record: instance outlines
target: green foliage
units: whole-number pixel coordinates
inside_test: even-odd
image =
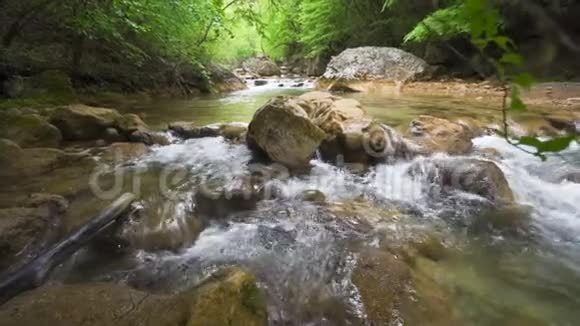
[[[455,5],[450,7],[438,10],[429,15],[416,25],[415,28],[404,37],[404,43],[417,42],[423,42],[429,39],[437,38],[446,39],[462,34],[470,32],[470,24],[468,18],[465,14],[465,7],[462,5]]]
[[[345,1],[339,0],[303,0],[300,9],[300,14],[299,21],[303,31],[300,37],[300,41],[304,44],[308,57],[315,57],[330,51],[340,43],[345,41],[352,32],[352,26],[348,25],[353,23],[349,16],[350,11]]]

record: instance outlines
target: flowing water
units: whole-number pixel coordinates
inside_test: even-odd
[[[213,221],[198,235],[189,221],[195,209],[193,194],[203,182],[216,181],[231,185],[248,172],[251,155],[244,145],[231,144],[220,138],[202,138],[158,148],[133,164],[113,168],[139,180],[145,215],[137,228],[143,244],[140,250],[114,255],[100,255],[91,249],[80,253],[58,274],[65,280],[123,280],[136,287],[156,292],[178,292],[193,285],[222,266],[241,265],[253,271],[268,294],[270,322],[274,325],[364,325],[365,310],[359,291],[352,283],[351,276],[356,265],[358,248],[366,246],[400,245],[435,230],[455,254],[432,269],[433,279],[450,292],[448,299],[468,325],[529,325],[531,320],[541,325],[576,325],[580,316],[580,184],[560,180],[563,174],[580,169],[580,148],[576,143],[559,157],[552,157],[546,163],[510,145],[497,136],[485,136],[473,140],[476,149],[495,148],[500,154],[496,161],[505,174],[518,202],[530,207],[531,225],[523,232],[509,233],[478,229],[470,222],[481,198],[459,192],[450,198],[434,200],[427,192],[428,180],[407,174],[410,165],[430,158],[418,158],[413,162],[379,165],[363,176],[314,159],[310,174],[272,181],[282,194],[275,199],[260,202],[256,210],[235,213],[227,218]],[[249,121],[257,108],[272,96],[299,94],[308,90],[309,85],[297,88],[278,87],[277,82],[228,95],[187,100],[161,100],[133,107],[127,111],[143,113],[148,123],[161,128],[168,122],[178,120],[195,121],[200,125],[222,121]],[[452,114],[478,116],[478,112],[497,113],[493,108],[468,107],[454,100],[441,98],[374,97],[355,95],[368,109],[370,114],[391,125],[403,125],[418,114]],[[324,192],[328,202],[342,203],[361,198],[383,211],[396,207],[400,216],[363,227],[355,221],[337,219],[325,207],[300,200],[302,191],[314,189]],[[159,190],[159,177],[171,180],[169,188]],[[150,244],[154,241],[161,241],[156,247]]]

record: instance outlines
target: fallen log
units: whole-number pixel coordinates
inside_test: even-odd
[[[136,198],[134,194],[129,193],[125,193],[109,206],[81,228],[63,240],[50,247],[41,253],[35,258],[18,269],[3,277],[0,277],[0,305],[6,302],[15,296],[23,292],[40,286],[45,282],[49,274],[55,267],[64,262],[72,255],[86,244],[98,234],[116,222],[130,207]]]

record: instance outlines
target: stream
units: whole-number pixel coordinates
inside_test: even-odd
[[[473,226],[477,196],[458,193],[444,200],[435,200],[428,195],[428,180],[408,175],[410,165],[430,158],[420,157],[411,162],[377,165],[364,175],[356,174],[316,159],[309,174],[272,181],[282,196],[260,202],[255,210],[234,213],[226,218],[214,220],[199,233],[189,220],[195,208],[194,193],[201,184],[213,181],[231,185],[248,172],[251,155],[245,145],[230,143],[221,138],[192,139],[167,146],[155,147],[151,153],[130,164],[110,167],[111,173],[120,172],[130,180],[125,187],[140,196],[146,212],[133,231],[140,250],[111,254],[103,249],[87,248],[78,253],[55,273],[52,279],[71,283],[91,281],[123,281],[137,288],[158,293],[176,293],[190,287],[223,266],[240,265],[252,271],[267,294],[270,324],[275,325],[365,325],[365,308],[351,276],[363,247],[399,246],[435,232],[453,254],[429,270],[432,280],[446,290],[446,298],[468,325],[531,325],[533,320],[540,325],[576,325],[580,316],[580,184],[560,180],[560,176],[580,169],[580,145],[574,144],[558,157],[551,157],[545,162],[510,145],[503,138],[487,135],[472,140],[476,149],[494,148],[499,154],[495,161],[506,176],[518,203],[530,208],[531,222],[525,232],[503,232],[479,229]],[[297,95],[309,91],[313,84],[307,83],[299,87],[279,87],[280,81],[221,96],[210,96],[187,100],[166,99],[130,106],[123,111],[141,114],[150,126],[161,129],[173,120],[194,121],[199,125],[233,121],[250,122],[254,111],[274,95]],[[456,99],[428,97],[388,97],[354,94],[372,116],[391,126],[402,127],[419,114],[442,116],[463,115],[475,117],[498,114],[497,109],[465,104]],[[372,206],[366,214],[397,208],[397,218],[379,221],[370,228],[348,219],[340,220],[324,207],[301,199],[300,194],[308,190],[320,190],[328,203],[344,203],[361,199]],[[159,190],[158,177],[171,178],[169,189]],[[169,176],[163,174],[167,167],[175,167]]]

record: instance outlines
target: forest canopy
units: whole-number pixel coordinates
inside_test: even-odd
[[[449,67],[464,59],[473,61],[479,49],[473,46],[469,14],[465,5],[491,5],[497,8],[498,19],[489,20],[524,51],[528,48],[535,54],[539,42],[544,50],[539,61],[555,60],[561,47],[571,50],[574,43],[567,35],[577,35],[578,25],[574,16],[579,10],[574,1],[549,1],[441,0],[435,1],[409,0],[122,0],[0,0],[0,77],[5,79],[12,74],[32,73],[49,68],[64,70],[79,83],[110,83],[120,85],[126,90],[180,83],[185,79],[195,87],[204,87],[213,64],[224,64],[233,67],[251,56],[265,55],[284,63],[314,61],[323,64],[346,48],[361,46],[385,46],[402,47],[424,58],[430,63]],[[549,72],[565,76],[567,71],[557,69]],[[576,69],[572,62],[568,69]],[[488,67],[481,70],[489,73]]]

